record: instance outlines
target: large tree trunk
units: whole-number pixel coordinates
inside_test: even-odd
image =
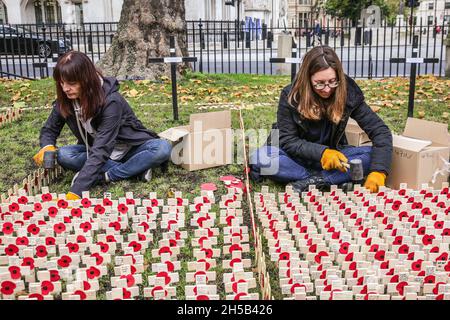
[[[122,79],[127,78],[136,78],[155,79],[163,74],[170,75],[170,64],[148,64],[148,57],[166,57],[170,56],[169,47],[169,35],[175,35],[176,56],[187,56],[185,9],[184,0],[124,0],[117,32],[114,37],[110,48],[98,63],[98,67],[107,75],[114,76]],[[184,67],[180,65],[178,70]]]

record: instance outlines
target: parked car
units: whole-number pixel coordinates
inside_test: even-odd
[[[62,38],[55,39],[49,36],[45,38],[44,35],[36,34],[22,27],[15,27],[7,25],[0,25],[0,54],[10,54],[33,55],[39,55],[39,57],[44,58],[50,57],[54,53],[62,54],[72,49],[71,43],[69,39],[60,39]]]

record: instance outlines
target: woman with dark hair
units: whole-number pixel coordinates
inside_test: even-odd
[[[68,200],[79,199],[83,191],[87,191],[96,183],[123,180],[134,176],[148,182],[151,178],[152,168],[166,165],[171,153],[171,146],[169,142],[159,139],[156,133],[145,128],[135,114],[127,102],[119,92],[119,84],[115,78],[104,77],[88,57],[84,53],[72,51],[62,56],[55,67],[53,75],[56,87],[57,97],[50,115],[40,132],[40,150],[33,158],[37,165],[41,165],[45,151],[57,151],[57,161],[64,168],[77,172],[73,178],[70,192],[66,195]],[[79,142],[75,145],[69,145],[56,148],[56,141],[66,123]]]
[[[319,188],[327,189],[331,185],[340,185],[352,181],[347,169],[349,160],[361,159],[364,175],[367,176],[364,186],[372,192],[376,192],[380,186],[384,186],[386,177],[389,173],[392,155],[392,135],[389,129],[364,101],[364,95],[354,80],[345,75],[340,61],[335,52],[328,46],[319,46],[310,50],[304,57],[299,71],[293,83],[282,90],[277,113],[277,121],[266,144],[250,156],[251,177],[258,182],[264,176],[281,183],[291,183],[296,192],[306,191],[309,185],[315,185]],[[344,130],[347,124],[349,117],[353,118],[372,140],[372,146],[356,147],[348,146]]]

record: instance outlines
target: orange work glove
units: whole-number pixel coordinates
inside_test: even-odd
[[[343,165],[348,163],[348,160],[345,155],[340,152],[336,150],[331,149],[327,149],[323,152],[322,156],[321,161],[322,168],[325,170],[330,170],[337,169],[343,172],[347,172],[347,168]]]
[[[374,171],[369,174],[364,185],[364,187],[368,189],[372,192],[378,192],[378,190],[380,186],[384,186],[385,184],[386,175],[385,174],[380,172]]]
[[[70,192],[66,194],[66,200],[77,200],[81,199],[81,197],[74,193]]]
[[[39,166],[42,166],[44,157],[44,153],[47,151],[56,151],[56,147],[52,145],[47,145],[39,150],[39,152],[35,155],[33,157],[34,162]]]

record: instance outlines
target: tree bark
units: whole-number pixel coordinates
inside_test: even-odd
[[[157,64],[148,64],[148,57],[170,57],[169,46],[169,35],[175,35],[176,56],[188,56],[186,37],[186,25],[184,0],[124,0],[117,32],[114,36],[111,46],[97,65],[106,75],[114,76],[120,79],[131,78],[142,78],[154,80],[163,75],[170,75],[170,65],[165,63]],[[178,64],[178,73],[188,66]]]

